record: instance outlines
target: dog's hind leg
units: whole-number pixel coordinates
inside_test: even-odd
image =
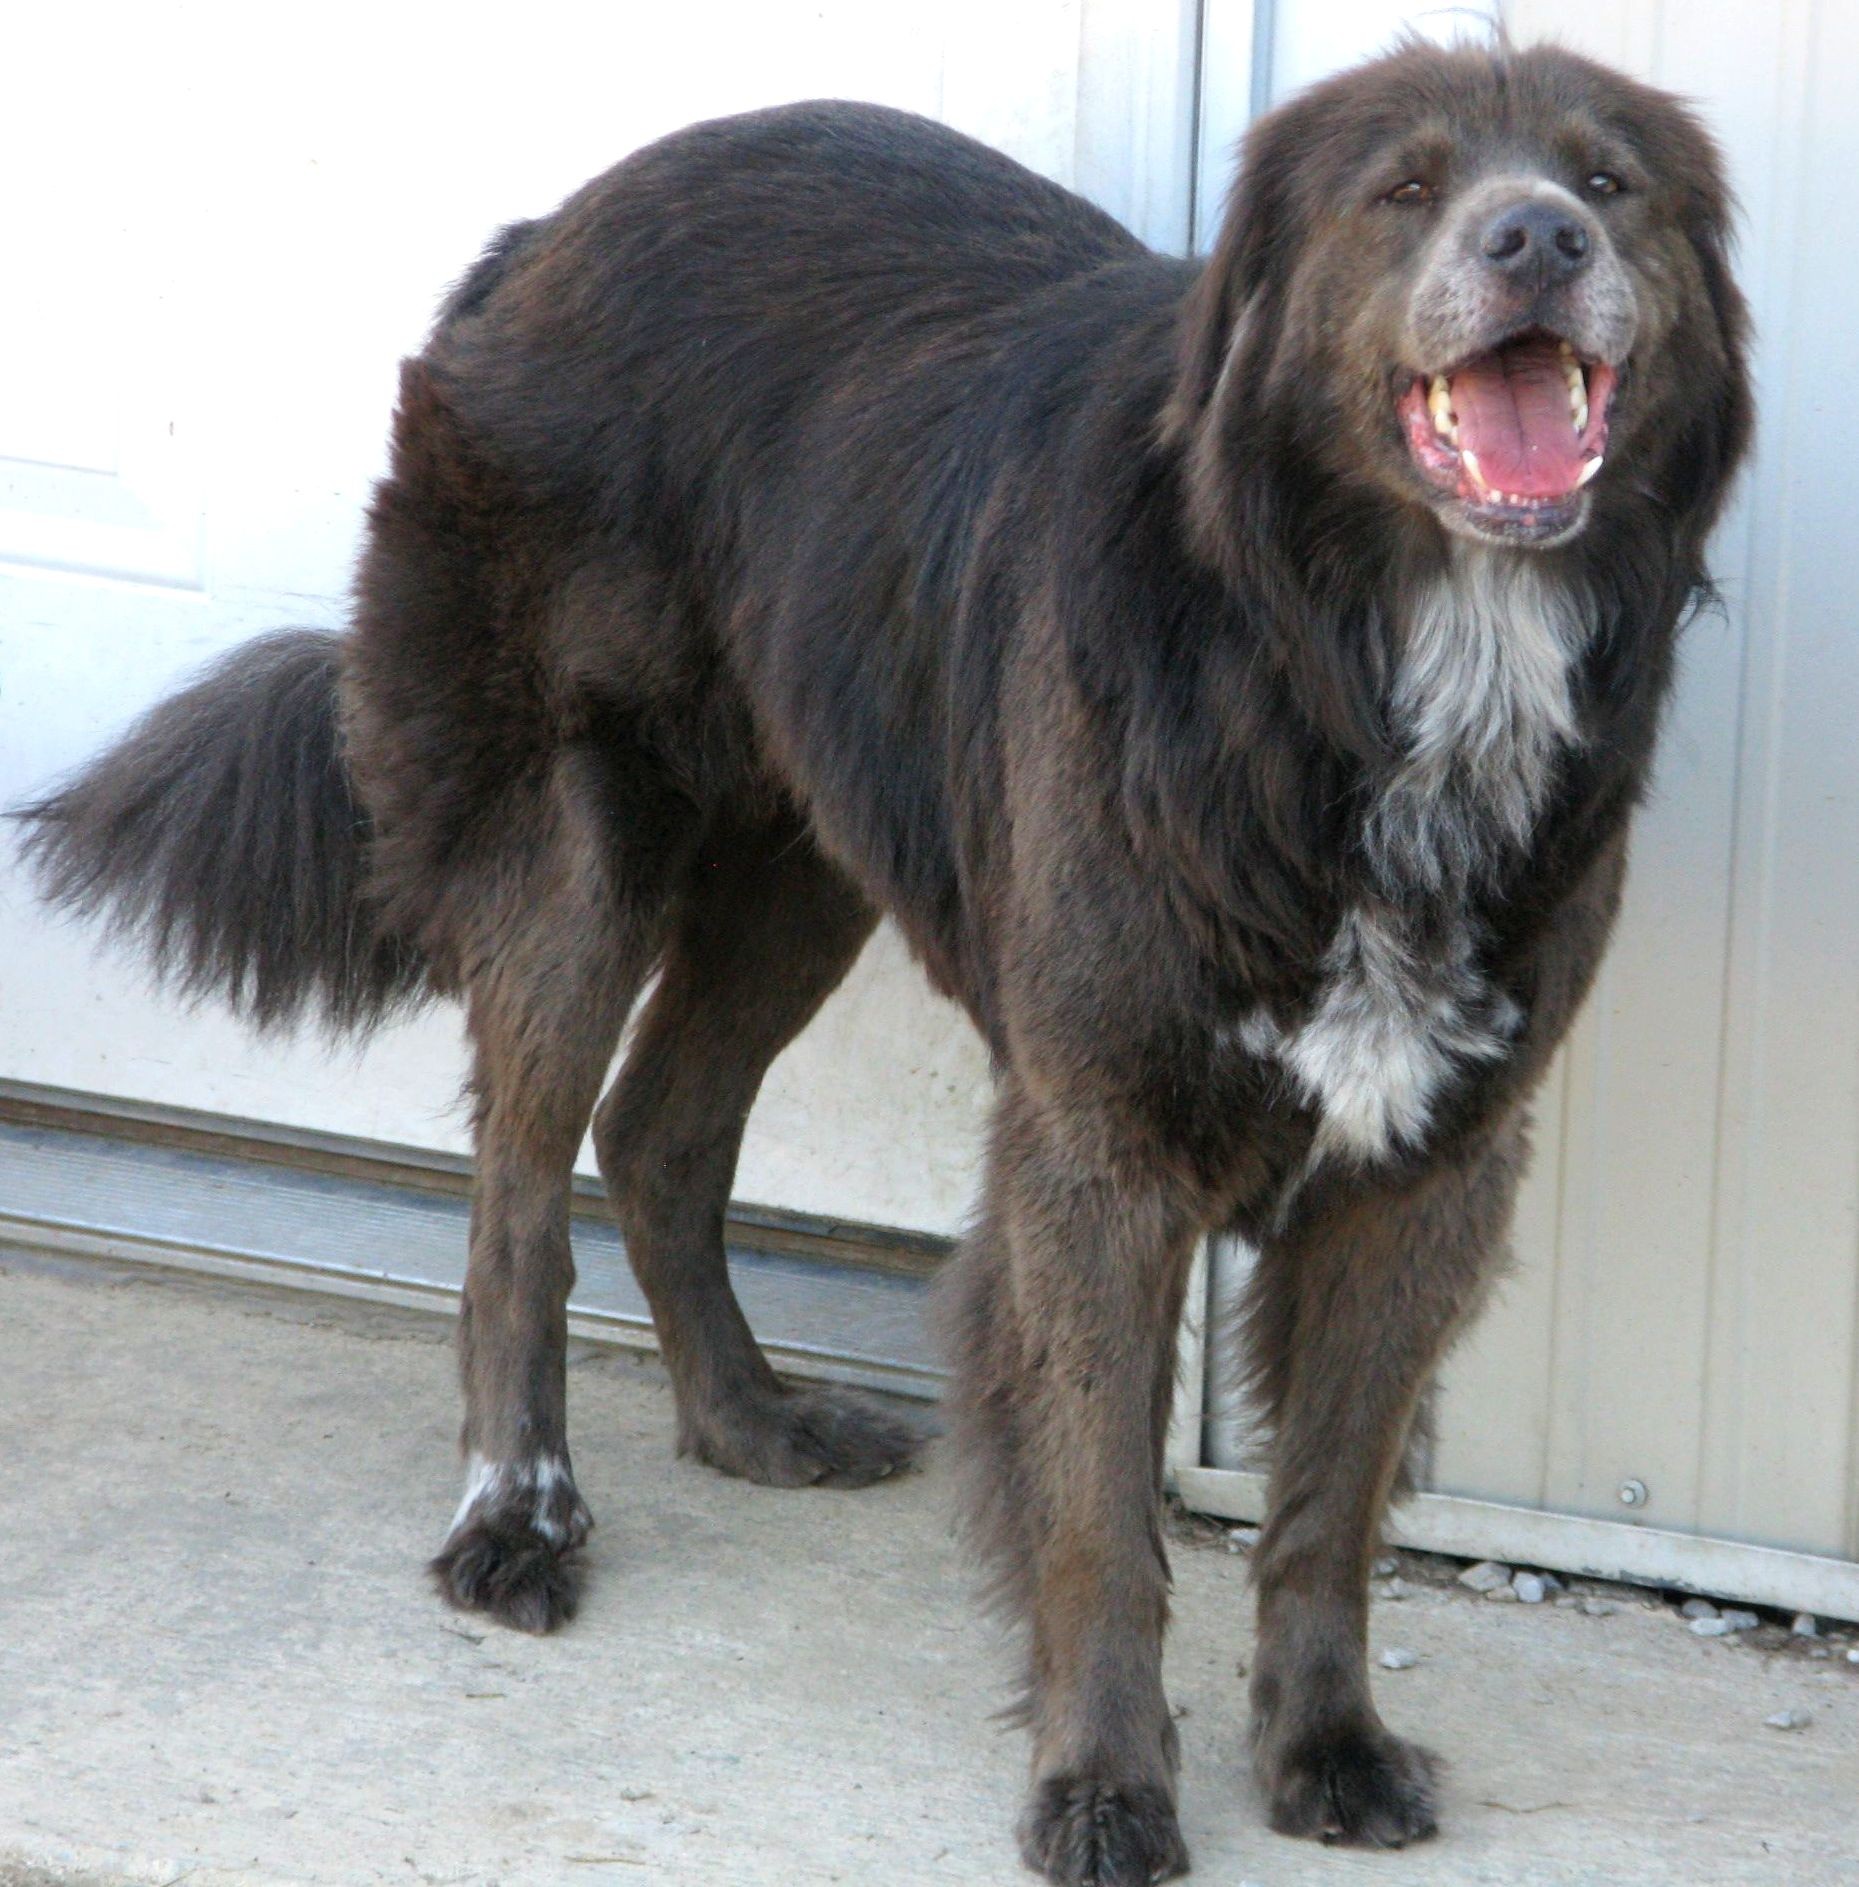
[[[1475,1310],[1501,1256],[1522,1156],[1522,1126],[1513,1119],[1449,1164],[1384,1182],[1352,1176],[1313,1186],[1283,1232],[1263,1243],[1247,1313],[1254,1375],[1275,1438],[1266,1519],[1252,1566],[1258,1592],[1258,1636],[1252,1680],[1254,1761],[1275,1830],[1388,1848],[1431,1834],[1436,1826],[1434,1758],[1384,1728],[1372,1702],[1366,1664],[1367,1580],[1385,1508],[1397,1482],[1414,1417],[1450,1339]]]
[[[571,1472],[566,1435],[566,1303],[575,1276],[569,1239],[572,1164],[633,1001],[657,953],[671,897],[695,844],[696,822],[688,807],[648,805],[645,790],[617,821],[583,758],[558,757],[541,791],[510,811],[497,863],[482,871],[459,955],[473,1049],[477,1169],[460,1331],[468,1479],[463,1501],[432,1570],[443,1595],[460,1608],[483,1611],[521,1629],[546,1632],[573,1614],[577,1583],[570,1558],[591,1524]]]
[[[849,881],[823,858],[798,822],[786,820],[718,830],[707,840],[666,946],[660,979],[630,1045],[623,1073],[596,1116],[595,1144],[635,1270],[650,1305],[676,1395],[680,1449],[732,1474],[771,1485],[865,1485],[906,1464],[920,1439],[915,1427],[853,1392],[782,1384],[761,1354],[731,1287],[724,1252],[725,1214],[747,1115],[767,1067],[842,979],[874,926],[874,913]]]
[[[1019,1831],[1027,1865],[1065,1887],[1145,1887],[1187,1868],[1176,1812],[1177,1739],[1160,1675],[1169,1578],[1162,1535],[1161,1478],[1178,1324],[1197,1225],[1191,1198],[1175,1197],[1147,1160],[1084,1150],[1051,1130],[1014,1082],[1004,1089],[980,1222],[955,1261],[947,1305],[957,1372],[952,1404],[976,1541],[993,1563],[1001,1596],[1029,1629],[1025,1715],[1033,1734],[1033,1789]]]

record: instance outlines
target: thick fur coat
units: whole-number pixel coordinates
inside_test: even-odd
[[[507,229],[452,294],[403,384],[347,631],[242,650],[29,816],[50,893],[137,929],[176,972],[272,1021],[309,1004],[350,1025],[432,991],[463,999],[476,1052],[478,1185],[462,1331],[469,1485],[435,1571],[448,1598],[541,1630],[568,1616],[586,1515],[568,1462],[563,1377],[570,1165],[588,1118],[677,1391],[681,1444],[722,1468],[776,1483],[871,1480],[906,1462],[915,1437],[875,1403],[774,1378],[731,1295],[720,1236],[742,1124],[764,1071],[888,915],[992,1048],[1001,1092],[981,1207],[946,1288],[956,1430],[978,1538],[1027,1634],[1028,1864],[1060,1883],[1150,1882],[1186,1865],[1175,1813],[1176,1739],[1159,1676],[1166,1598],[1159,1481],[1176,1323],[1196,1238],[1235,1225],[1261,1250],[1245,1334],[1276,1439],[1253,1680],[1255,1762],[1275,1827],[1392,1845],[1433,1830],[1433,1760],[1380,1723],[1364,1667],[1365,1572],[1426,1384],[1501,1259],[1530,1091],[1601,954],[1704,542],[1748,433],[1743,308],[1726,266],[1727,197],[1711,142],[1678,102],[1560,51],[1408,48],[1310,91],[1255,128],[1211,259],[1164,260],[1077,197],[937,124],[854,104],[802,105],[696,127],[632,156],[544,219]],[[634,998],[658,975],[617,1083],[595,1107]]]

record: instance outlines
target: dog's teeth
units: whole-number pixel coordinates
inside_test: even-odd
[[[1574,359],[1574,353],[1572,345],[1564,338],[1558,342],[1559,353],[1566,359]]]
[[[1597,457],[1585,463],[1578,477],[1577,487],[1585,486],[1601,469],[1603,462],[1603,458]]]
[[[1452,417],[1449,383],[1443,375],[1433,375],[1430,380],[1428,394],[1428,405],[1437,433],[1448,435],[1452,426]]]
[[[1476,488],[1482,493],[1489,495],[1490,489],[1482,476],[1477,458],[1472,449],[1467,447],[1461,449],[1462,462]]]

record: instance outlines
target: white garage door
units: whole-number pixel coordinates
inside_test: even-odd
[[[0,314],[0,799],[10,803],[89,754],[183,674],[226,646],[280,623],[338,624],[368,488],[380,469],[398,358],[418,347],[438,297],[501,222],[538,213],[635,146],[691,120],[791,98],[836,95],[876,99],[942,117],[1093,193],[1162,245],[1187,241],[1194,9],[1165,0],[1000,0],[952,7],[929,0],[740,0],[690,7],[547,0],[523,7],[427,8],[76,7],[35,9],[10,22],[0,170],[8,179],[8,280]],[[451,1009],[386,1032],[365,1053],[253,1041],[220,1014],[154,998],[135,967],[43,917],[11,875],[0,883],[0,1077],[420,1146],[461,1147],[459,1022]],[[960,1013],[931,999],[890,935],[881,935],[840,999],[774,1071],[749,1133],[738,1191],[752,1201],[893,1225],[953,1231],[968,1199],[986,1070]]]

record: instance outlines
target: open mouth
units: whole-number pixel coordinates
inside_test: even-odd
[[[1580,494],[1604,464],[1609,409],[1619,376],[1616,366],[1582,358],[1568,341],[1537,329],[1442,372],[1415,375],[1396,404],[1413,460],[1428,483],[1455,499],[1480,533],[1520,540],[1540,540],[1567,532],[1580,515]]]

